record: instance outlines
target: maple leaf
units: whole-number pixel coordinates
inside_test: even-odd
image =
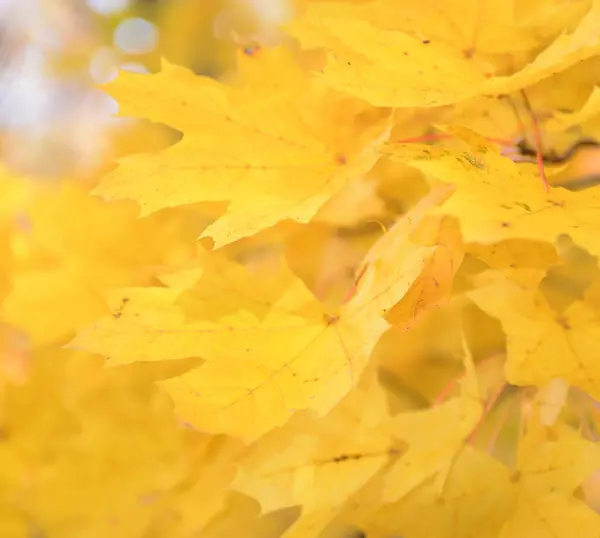
[[[396,11],[394,4],[385,0],[371,4],[368,8],[346,6],[346,11],[338,4],[311,4],[303,16],[289,25],[289,31],[307,48],[325,47],[331,51],[328,62],[320,76],[332,87],[365,100],[377,106],[416,107],[429,107],[454,104],[479,95],[509,94],[529,86],[600,52],[600,41],[595,30],[600,20],[600,2],[596,0],[571,34],[561,35],[524,67],[511,75],[497,76],[487,66],[482,70],[465,58],[477,50],[477,43],[464,43],[462,51],[425,38],[429,32],[427,28],[415,29],[425,37],[418,38],[403,32],[389,29],[402,15],[386,17],[384,7],[391,12]],[[526,33],[515,25],[511,32],[501,31],[500,41],[516,43]],[[438,24],[451,26],[441,7],[433,5],[434,19]],[[413,8],[429,23],[425,15],[428,4],[418,4]],[[461,17],[457,27],[462,31],[469,18]],[[510,22],[510,16],[501,16],[500,21]],[[400,28],[406,29],[409,24],[398,21]],[[477,6],[475,12],[480,14],[486,10]],[[369,16],[371,9],[376,12],[377,17]],[[492,11],[498,13],[498,3]],[[463,35],[470,35],[465,27]]]
[[[227,211],[203,232],[202,237],[210,237],[220,246],[257,232],[285,219],[308,222],[325,202],[351,179],[368,170],[379,157],[372,144],[388,129],[389,111],[371,111],[361,103],[318,86],[294,63],[293,56],[282,48],[262,51],[251,58],[245,57],[244,87],[233,87],[194,75],[188,70],[164,62],[161,73],[150,75],[123,73],[107,88],[121,103],[121,114],[146,118],[169,125],[184,132],[183,140],[161,152],[124,158],[115,171],[106,175],[94,192],[108,199],[132,198],[140,204],[142,216],[160,209],[198,202],[228,202]]]
[[[530,434],[520,442],[517,469],[513,471],[488,455],[467,447],[461,450],[449,470],[442,485],[435,482],[425,483],[402,500],[377,507],[360,522],[369,536],[403,535],[424,538],[431,536],[460,538],[514,536],[526,529],[528,533],[544,537],[571,537],[574,527],[584,536],[595,537],[600,527],[600,517],[574,496],[573,492],[596,467],[600,461],[597,446],[565,428],[559,428],[560,436],[558,440],[545,439],[536,434]]]
[[[113,361],[156,360],[198,355],[208,361],[202,368],[167,384],[167,388],[174,394],[180,413],[199,428],[223,430],[247,434],[265,431],[289,418],[294,408],[327,408],[334,404],[364,365],[363,338],[368,341],[387,326],[382,319],[361,329],[362,317],[345,330],[324,312],[299,280],[284,267],[271,279],[263,277],[261,285],[256,286],[256,277],[234,263],[224,261],[201,278],[194,292],[188,292],[169,310],[159,306],[159,316],[153,319],[152,311],[146,312],[141,320],[136,319],[135,311],[144,311],[151,298],[143,289],[136,295],[126,291],[128,300],[121,317],[108,319],[86,335],[81,335],[72,344],[89,346],[108,354]],[[180,290],[157,289],[154,295],[160,301],[177,297]],[[195,321],[207,317],[215,321]]]
[[[517,465],[517,471],[509,477],[509,482],[516,491],[516,502],[511,515],[504,525],[500,534],[501,538],[507,538],[524,529],[528,532],[535,532],[542,536],[554,537],[571,536],[574,529],[583,536],[595,536],[600,529],[600,517],[573,495],[574,490],[600,465],[600,454],[596,445],[581,438],[577,433],[562,427],[557,429],[558,439],[545,439],[535,432],[522,440],[519,449]]]
[[[377,248],[367,257],[355,295],[334,314],[328,313],[306,288],[302,281],[282,264],[275,272],[255,274],[215,253],[206,255],[201,278],[190,291],[167,288],[124,290],[114,313],[78,335],[70,344],[103,353],[114,364],[143,360],[161,360],[197,356],[207,361],[204,365],[180,377],[162,382],[173,397],[179,414],[200,429],[252,438],[286,422],[295,410],[312,409],[322,414],[330,410],[355,384],[379,338],[389,326],[383,317],[405,294],[424,269],[436,246],[419,246],[409,238],[427,210],[446,194],[444,190],[424,199],[385,240],[385,245],[394,244],[394,250]]]
[[[594,254],[600,254],[600,243],[597,238],[598,220],[598,192],[592,189],[579,192],[571,192],[561,188],[551,188],[547,194],[532,169],[521,168],[515,163],[506,158],[492,152],[482,153],[453,151],[443,148],[412,144],[388,144],[390,158],[399,160],[424,172],[456,186],[455,192],[437,211],[442,214],[450,214],[460,219],[461,231],[466,242],[489,243],[511,238],[530,239],[553,242],[562,234],[569,234],[574,241]]]
[[[563,312],[555,311],[537,289],[520,286],[497,274],[488,284],[469,292],[469,297],[484,311],[500,320],[507,337],[507,357],[506,372],[507,378],[512,384],[542,386],[556,378],[561,378],[594,394],[600,394],[599,385],[600,374],[596,359],[599,349],[598,328],[600,320],[596,305],[588,298],[575,301]]]

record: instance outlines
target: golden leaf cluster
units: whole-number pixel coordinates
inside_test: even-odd
[[[163,58],[159,72],[145,75],[123,72],[103,89],[120,103],[119,116],[144,120],[140,125],[170,133],[149,149],[131,142],[93,183],[69,177],[51,186],[0,168],[0,297],[0,536],[8,538],[232,538],[343,538],[363,534],[370,538],[599,537],[598,495],[600,394],[600,189],[591,177],[583,183],[569,173],[569,158],[580,142],[600,139],[600,0],[358,0],[302,1],[278,46],[249,45],[239,48],[235,69],[217,80]]]

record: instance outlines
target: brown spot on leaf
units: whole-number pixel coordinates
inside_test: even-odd
[[[336,154],[335,158],[335,162],[339,165],[345,165],[347,162],[346,156],[342,154]]]
[[[124,297],[121,299],[121,303],[117,309],[112,313],[112,317],[115,319],[119,319],[122,315],[124,309],[127,304],[130,300],[128,297]]]

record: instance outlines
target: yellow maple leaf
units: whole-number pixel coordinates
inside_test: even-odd
[[[169,125],[185,133],[182,141],[157,154],[134,156],[121,160],[118,168],[104,177],[94,192],[108,199],[132,198],[140,204],[143,216],[162,208],[200,202],[229,202],[226,212],[204,231],[203,237],[212,237],[217,246],[251,235],[286,218],[307,223],[328,199],[354,177],[368,170],[379,157],[372,144],[387,131],[389,111],[371,111],[361,103],[318,86],[294,62],[293,56],[280,47],[245,59],[241,69],[246,86],[233,87],[193,74],[188,70],[164,62],[162,72],[151,75],[122,74],[107,88],[121,104],[121,115],[144,117]]]
[[[138,360],[162,360],[196,356],[206,360],[204,365],[180,377],[162,382],[175,400],[177,411],[184,419],[202,430],[232,434],[251,439],[285,423],[296,410],[311,409],[323,414],[330,410],[356,383],[368,360],[372,349],[389,325],[382,316],[407,293],[437,247],[417,245],[410,240],[410,234],[418,225],[427,209],[437,201],[439,195],[434,193],[404,218],[401,225],[367,256],[356,294],[334,314],[328,313],[306,288],[302,281],[282,264],[279,269],[267,268],[253,272],[216,254],[207,254],[202,276],[194,288],[183,293],[165,288],[121,291],[112,315],[79,333],[71,344],[108,355],[113,365]]]
[[[334,317],[326,313],[296,277],[284,269],[276,278],[282,287],[279,297],[256,295],[257,289],[248,293],[253,285],[252,275],[225,283],[223,291],[233,293],[231,300],[239,303],[230,313],[224,312],[211,324],[196,333],[195,340],[204,347],[200,356],[208,360],[204,366],[184,376],[164,382],[166,387],[173,396],[178,412],[199,428],[230,433],[246,437],[258,435],[286,422],[296,410],[310,408],[322,414],[330,409],[354,384],[365,365],[372,348],[388,325],[372,307],[361,308],[355,303],[350,303]],[[190,297],[197,304],[186,311],[195,318],[202,310],[212,310],[211,299],[202,292],[211,288],[207,281],[200,280],[195,290],[203,294]],[[227,300],[221,302],[225,294],[221,292],[218,302],[227,309]],[[211,294],[219,289],[213,281]]]
[[[500,320],[507,337],[507,357],[506,372],[507,378],[512,384],[543,386],[555,378],[561,378],[594,394],[600,394],[600,374],[596,358],[599,351],[598,330],[600,319],[597,309],[587,300],[574,301],[563,313],[552,308],[537,289],[520,286],[504,277],[498,275],[490,283],[470,292],[469,296],[484,311]]]
[[[534,47],[530,32],[515,24],[511,25],[511,4],[496,2],[485,7],[469,1],[473,8],[466,13],[453,5],[460,18],[448,16],[442,3],[415,4],[412,9],[419,19],[403,19],[404,11],[388,0],[382,0],[366,6],[312,3],[302,17],[288,25],[290,32],[307,48],[324,47],[331,51],[328,62],[320,76],[332,87],[365,100],[377,106],[428,107],[454,104],[479,95],[509,94],[529,86],[600,52],[600,44],[595,29],[600,21],[600,3],[596,0],[571,34],[560,35],[530,62],[512,74],[497,77],[491,65],[476,66],[467,59],[479,48],[478,33],[473,37],[473,24],[479,31],[483,16],[492,19],[495,24],[483,27],[482,40],[484,44],[487,29],[491,43],[490,52],[495,49],[505,51],[512,46],[525,49]],[[428,40],[429,34],[436,35],[436,30],[440,42]],[[407,31],[420,34],[421,38],[410,35]],[[456,34],[460,35],[457,47]]]
[[[585,537],[596,536],[600,530],[600,517],[595,513],[582,501],[574,497],[573,492],[600,465],[600,456],[597,445],[583,439],[576,433],[564,427],[557,428],[558,440],[545,439],[534,433],[523,439],[519,448],[517,470],[510,478],[509,494],[511,485],[516,491],[516,500],[512,513],[504,525],[500,534],[501,538],[508,538],[522,532],[533,533],[542,537],[571,537],[573,532]]]
[[[577,533],[590,538],[597,535],[600,525],[600,517],[572,493],[600,463],[598,448],[591,442],[583,440],[575,433],[562,426],[558,440],[547,439],[532,433],[520,441],[517,468],[512,470],[490,456],[468,447],[462,449],[449,469],[442,487],[434,482],[425,483],[399,501],[376,506],[358,521],[369,536],[407,535],[422,538],[433,536],[444,538],[497,537],[508,538],[524,532],[531,536],[567,538],[576,529]]]
[[[443,214],[451,214],[460,219],[462,232],[466,242],[490,243],[510,238],[530,239],[553,242],[561,235],[567,233],[580,245],[594,254],[600,254],[600,242],[596,233],[598,214],[598,192],[592,189],[579,192],[571,192],[561,188],[551,188],[549,193],[545,192],[540,180],[531,168],[522,168],[510,160],[494,153],[476,154],[472,151],[458,152],[436,147],[402,144],[388,144],[390,157],[409,164],[425,173],[457,186],[456,190],[438,211]]]
[[[352,386],[365,363],[370,348],[388,324],[367,310],[356,319],[350,316],[346,324],[342,313],[340,322],[326,314],[299,280],[284,268],[272,280],[266,279],[258,287],[255,276],[231,262],[220,264],[220,273],[207,273],[192,292],[180,298],[186,308],[173,303],[173,290],[157,289],[154,297],[170,310],[159,305],[158,318],[150,310],[138,317],[136,313],[145,311],[150,299],[149,290],[126,290],[127,303],[118,317],[107,318],[88,333],[81,333],[71,345],[91,347],[109,356],[117,363],[138,360],[160,360],[199,355],[207,361],[205,366],[164,384],[174,397],[179,415],[201,429],[224,431],[245,436],[257,435],[285,422],[296,409],[313,408],[322,411],[328,410]],[[206,316],[215,321],[199,321]]]

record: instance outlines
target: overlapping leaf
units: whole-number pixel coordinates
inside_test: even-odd
[[[129,131],[122,152],[146,147],[147,154],[125,157],[103,178],[92,196],[84,185],[66,181],[55,190],[36,186],[0,169],[0,290],[2,321],[0,332],[0,535],[5,536],[172,538],[248,536],[254,538],[345,538],[360,527],[371,538],[427,538],[598,537],[600,519],[582,500],[581,482],[600,465],[596,438],[600,340],[600,195],[594,186],[578,192],[544,187],[534,164],[517,164],[497,153],[496,146],[533,153],[504,139],[533,138],[520,113],[527,111],[542,132],[541,152],[555,155],[579,136],[593,136],[598,114],[599,0],[449,1],[397,2],[393,0],[306,2],[305,10],[287,29],[300,42],[270,49],[251,44],[238,54],[236,69],[217,81],[165,62],[155,75],[122,74],[106,88],[119,101],[121,114],[160,124],[171,136],[154,144],[136,139],[144,123]],[[460,380],[461,345],[469,340],[476,363],[465,356],[465,376]],[[105,357],[56,349],[78,330],[71,344]],[[440,145],[397,144],[423,134]],[[495,457],[514,463],[512,468],[478,449],[486,441]],[[183,0],[180,13],[197,13],[199,8]]]
[[[391,419],[384,393],[374,372],[368,372],[366,378],[323,419],[310,418],[305,415],[297,416],[283,427],[264,436],[239,463],[239,472],[232,486],[259,500],[263,509],[269,511],[289,506],[303,505],[303,516],[324,508],[341,506],[349,496],[358,489],[380,469],[394,453],[390,424]]]
[[[418,206],[367,257],[355,295],[336,314],[327,313],[298,278],[283,265],[269,273],[255,274],[217,255],[207,255],[202,276],[191,291],[162,288],[123,291],[112,315],[79,334],[71,344],[106,354],[112,363],[125,363],[137,360],[161,360],[197,356],[207,361],[204,366],[164,383],[174,397],[179,414],[200,429],[233,434],[251,438],[285,423],[296,410],[313,409],[322,414],[331,409],[355,384],[380,336],[389,326],[383,316],[401,300],[426,267],[437,246],[422,246],[411,241],[410,235],[422,219],[425,210],[436,203],[441,194],[435,192]]]
[[[133,156],[122,160],[116,170],[105,177],[95,192],[109,199],[131,198],[139,202],[143,215],[165,208],[198,202],[228,202],[225,214],[203,232],[219,246],[255,233],[285,219],[307,222],[328,199],[345,185],[348,180],[367,171],[379,157],[373,148],[373,142],[387,131],[389,111],[371,111],[360,102],[320,87],[294,63],[293,55],[283,49],[263,50],[251,58],[247,57],[242,87],[234,87],[195,75],[186,69],[165,63],[160,73],[148,76],[123,73],[109,87],[110,93],[122,102],[121,115],[142,117],[169,125],[185,133],[182,141],[157,154]]]
[[[507,345],[508,359],[506,369],[508,379],[514,384],[543,386],[554,378],[563,378],[573,385],[580,386],[592,394],[600,396],[600,375],[596,358],[600,349],[599,333],[600,317],[597,306],[591,299],[574,301],[565,311],[560,312],[552,308],[536,288],[526,288],[500,276],[468,295],[484,310],[500,320],[507,335]]]
[[[376,508],[362,524],[370,536],[387,536],[395,534],[424,538],[433,535],[442,537],[465,538],[475,536],[508,538],[524,531],[540,537],[568,537],[575,531],[585,537],[595,536],[599,529],[600,517],[572,494],[599,463],[597,446],[562,428],[560,441],[545,439],[536,434],[530,434],[520,451],[516,470],[511,470],[490,456],[467,447],[459,453],[449,469],[443,484],[432,482],[423,485],[401,501]]]
[[[466,13],[457,6],[447,9],[443,3],[415,4],[412,9],[416,16],[396,7],[393,2],[382,0],[362,6],[317,3],[309,7],[302,17],[291,24],[290,31],[307,48],[323,47],[332,51],[321,77],[332,87],[361,98],[377,106],[429,107],[453,104],[478,95],[508,94],[529,86],[600,52],[600,43],[595,29],[600,21],[600,3],[595,1],[571,34],[559,36],[529,63],[512,74],[497,76],[491,65],[475,66],[469,59],[479,47],[479,31],[486,20],[493,21],[495,34],[486,35],[487,26],[483,26],[482,41],[484,49],[487,36],[489,50],[510,50],[514,47],[526,49],[536,47],[530,34],[512,20],[511,13],[512,3],[477,4],[472,1]],[[457,13],[463,14],[459,27],[456,20]],[[476,28],[468,29],[468,24],[474,24]]]
[[[388,144],[390,157],[409,164],[430,175],[456,186],[456,191],[440,209],[440,213],[453,215],[460,219],[462,232],[466,241],[487,243],[512,238],[520,238],[554,242],[558,236],[567,233],[580,245],[595,254],[600,253],[600,240],[597,234],[600,212],[599,193],[595,188],[579,192],[571,192],[561,188],[551,188],[547,194],[533,167],[522,167],[506,158],[492,152],[481,153],[471,150],[460,152],[420,145]]]

